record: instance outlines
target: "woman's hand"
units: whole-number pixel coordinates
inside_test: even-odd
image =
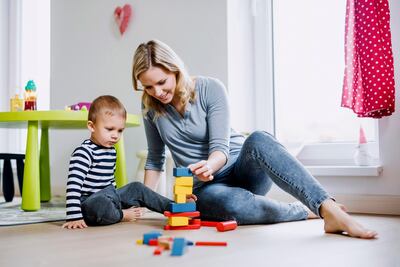
[[[189,194],[191,195],[186,195],[186,201],[189,202],[193,202],[197,201],[197,196],[193,194]]]
[[[71,221],[67,222],[62,225],[62,228],[73,229],[81,229],[86,228],[88,227],[83,219],[81,220]]]
[[[199,178],[199,180],[206,182],[213,180],[213,171],[212,169],[206,160],[202,160],[202,161],[192,164],[191,163],[188,167],[192,172],[195,175]]]

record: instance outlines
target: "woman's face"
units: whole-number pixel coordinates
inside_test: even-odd
[[[164,104],[169,104],[173,99],[175,91],[176,85],[176,78],[175,74],[164,69],[159,67],[150,67],[148,70],[142,73],[138,76],[139,80],[147,94],[158,100]]]

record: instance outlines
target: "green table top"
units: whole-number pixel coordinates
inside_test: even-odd
[[[87,123],[88,111],[76,111],[54,110],[49,111],[31,111],[9,112],[0,112],[0,127],[5,128],[27,128],[27,121],[38,121],[42,128],[69,129],[75,129],[86,128]],[[140,126],[140,115],[128,114],[127,117],[126,127]]]

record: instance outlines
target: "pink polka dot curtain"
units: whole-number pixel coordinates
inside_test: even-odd
[[[390,16],[388,0],[347,0],[345,39],[345,68],[344,81],[341,106],[352,109],[356,113],[358,117],[365,117],[378,118],[391,115],[395,110],[395,94],[394,73],[390,26]]]

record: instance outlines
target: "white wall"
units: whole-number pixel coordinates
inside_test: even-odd
[[[140,113],[140,94],[133,92],[131,81],[131,66],[133,53],[138,44],[153,38],[159,39],[170,45],[182,58],[192,75],[215,76],[227,85],[227,31],[226,0],[149,0],[145,1],[75,0],[52,0],[51,8],[51,109],[63,109],[65,105],[83,101],[90,101],[100,94],[113,94],[125,104],[129,113]],[[66,181],[69,157],[72,151],[83,139],[88,137],[88,131],[52,131],[50,135],[50,151],[52,186],[54,193],[63,193]],[[135,155],[138,150],[146,148],[146,144],[143,127],[125,130],[125,144],[129,178],[133,177],[137,162]],[[133,10],[133,17],[128,29],[121,38],[114,22],[113,13],[116,6],[131,3]]]
[[[9,1],[0,1],[0,54],[0,111],[8,111],[9,107],[8,82],[8,60],[9,30],[8,32],[9,24],[9,18],[8,14],[9,10]],[[0,129],[0,140],[4,140],[4,142],[0,142],[1,146],[0,151],[4,151],[8,149],[6,146],[8,139],[8,132],[4,129]]]

